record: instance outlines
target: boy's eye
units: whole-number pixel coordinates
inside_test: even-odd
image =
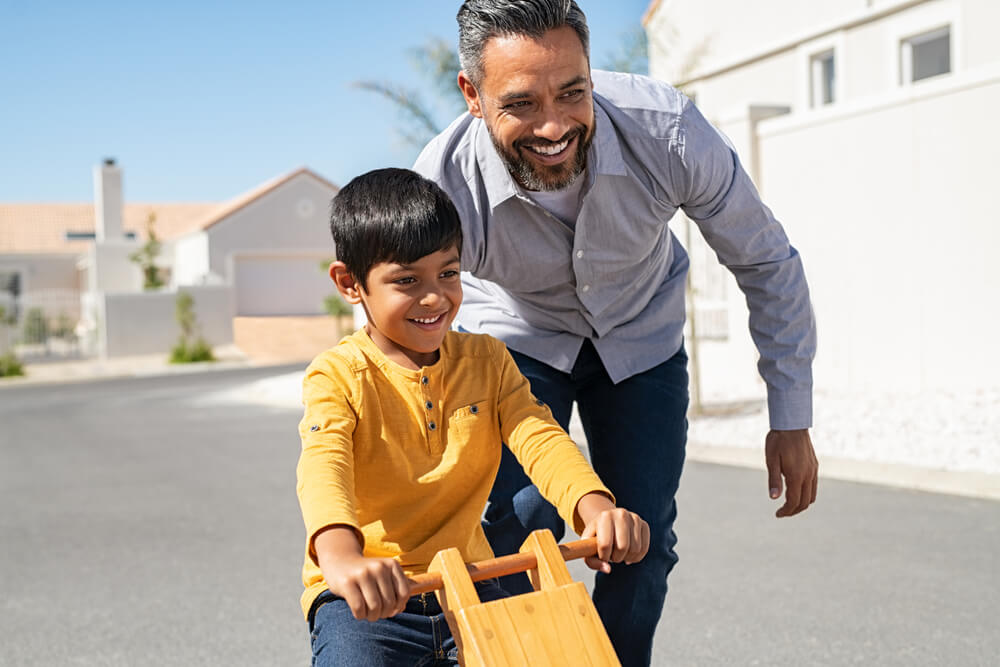
[[[459,276],[459,270],[445,270],[441,275],[442,278],[453,278]]]
[[[411,284],[416,281],[411,275],[406,277],[398,278],[392,281],[396,284],[405,285]]]

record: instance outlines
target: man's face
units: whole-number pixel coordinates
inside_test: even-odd
[[[589,64],[581,42],[572,27],[564,26],[548,31],[539,39],[523,36],[496,37],[489,40],[483,51],[483,77],[478,88],[461,72],[459,83],[472,114],[484,120],[497,151],[515,180],[527,190],[558,190],[572,183],[586,167],[586,154],[594,133],[594,108]]]

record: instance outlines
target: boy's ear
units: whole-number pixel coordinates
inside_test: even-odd
[[[352,274],[348,270],[345,263],[340,261],[335,261],[329,265],[329,274],[337,289],[340,294],[348,303],[353,304],[361,303],[361,286],[357,282]]]

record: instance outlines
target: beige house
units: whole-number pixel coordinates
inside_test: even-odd
[[[323,299],[332,292],[319,264],[333,255],[327,216],[329,202],[338,187],[305,167],[274,179],[225,203],[124,203],[121,169],[110,160],[94,169],[95,202],[91,204],[0,204],[0,304],[22,315],[30,308],[41,308],[50,320],[72,320],[87,352],[107,357],[165,352],[180,333],[174,321],[174,302],[179,289],[194,295],[196,311],[204,337],[215,346],[234,342],[234,317],[237,330],[246,318],[314,317],[323,314]],[[164,245],[157,261],[168,287],[145,292],[140,267],[130,258],[147,240],[146,224],[150,214],[155,216],[154,232]]]

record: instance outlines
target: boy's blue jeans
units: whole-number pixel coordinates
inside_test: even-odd
[[[653,634],[660,618],[667,590],[667,575],[677,561],[673,524],[676,517],[675,499],[685,455],[688,397],[687,356],[683,348],[666,362],[614,385],[589,339],[584,344],[569,375],[544,363],[511,350],[512,355],[522,373],[529,379],[533,394],[549,406],[556,420],[568,430],[573,401],[577,402],[594,469],[615,496],[618,505],[638,514],[650,525],[651,541],[648,555],[637,565],[613,564],[611,574],[596,573],[593,599],[623,667],[650,665]],[[515,553],[532,529],[549,528],[560,540],[564,524],[553,506],[542,498],[517,461],[505,446],[500,468],[482,524],[496,556]],[[514,594],[532,590],[524,574],[501,579],[502,587]]]
[[[404,611],[393,617],[372,622],[355,619],[346,601],[328,591],[320,595],[314,604],[309,624],[313,667],[383,667],[457,665],[457,648],[435,595],[431,593],[411,597]],[[474,584],[483,602],[508,596],[499,586],[495,578]]]

